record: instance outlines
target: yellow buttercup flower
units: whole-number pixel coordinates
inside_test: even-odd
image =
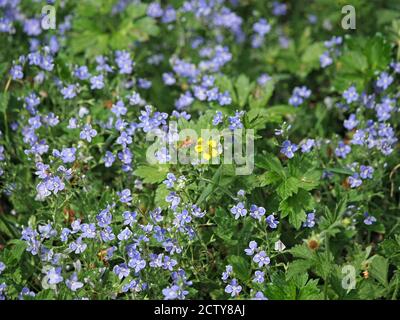
[[[219,153],[217,149],[217,142],[214,140],[209,140],[205,141],[204,142],[202,138],[197,139],[197,144],[195,147],[195,151],[202,154],[203,159],[208,161],[212,158],[216,157],[220,154]]]

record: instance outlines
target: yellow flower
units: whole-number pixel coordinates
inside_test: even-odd
[[[197,144],[195,147],[195,151],[198,153],[202,153],[202,155],[203,159],[208,161],[212,158],[217,157],[219,153],[217,149],[217,142],[214,140],[209,140],[205,142],[204,142],[202,138],[197,139]]]

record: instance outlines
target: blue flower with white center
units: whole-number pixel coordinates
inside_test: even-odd
[[[276,229],[279,223],[279,222],[273,214],[270,215],[266,217],[266,221],[270,228],[275,229]]]
[[[118,117],[119,117],[126,114],[127,112],[127,108],[126,108],[124,103],[121,99],[114,104],[112,106],[111,111]]]
[[[370,213],[366,212],[364,214],[364,219],[365,217],[364,221],[363,221],[365,225],[370,225],[374,224],[377,220],[374,216],[368,214]]]
[[[386,72],[382,72],[379,76],[377,81],[376,83],[377,87],[382,88],[380,89],[385,90],[393,83],[394,79],[393,77]]]
[[[84,284],[83,283],[78,281],[78,277],[76,272],[74,272],[71,276],[70,278],[65,281],[67,286],[70,290],[74,292],[83,287]]]
[[[301,149],[302,153],[309,153],[315,145],[315,140],[313,139],[308,139],[303,143],[301,145]]]
[[[89,78],[91,76],[88,70],[87,66],[79,66],[81,67],[76,67],[74,71],[74,76],[80,80],[85,80]]]
[[[240,293],[242,289],[242,286],[239,285],[237,279],[233,279],[225,288],[225,292],[230,294],[232,298],[233,297],[238,296]]]
[[[90,124],[85,124],[83,127],[81,132],[80,133],[80,138],[85,140],[89,142],[91,142],[93,137],[94,137],[97,135],[97,131],[95,129],[94,130]]]
[[[137,213],[135,212],[126,211],[123,213],[124,223],[122,224],[127,225],[129,225],[131,227],[136,223],[137,219]]]
[[[127,228],[123,229],[117,236],[117,237],[120,241],[124,241],[129,239],[132,235],[132,232]]]
[[[257,270],[254,275],[253,282],[257,283],[261,283],[260,284],[264,282],[266,280],[264,279],[265,273],[262,271]]]
[[[350,86],[343,94],[343,97],[346,101],[349,104],[358,100],[359,96],[357,92],[355,87],[354,86]]]
[[[82,243],[82,239],[80,236],[77,240],[71,243],[70,242],[69,249],[72,251],[77,254],[83,253],[86,250],[87,246],[88,245],[83,242]]]
[[[48,284],[53,285],[57,284],[63,281],[63,278],[61,274],[62,270],[61,267],[51,267],[47,272],[45,277],[47,281]]]
[[[322,68],[326,68],[327,67],[333,63],[333,59],[330,56],[328,51],[326,51],[320,56],[319,61],[320,59],[320,64]]]
[[[312,212],[307,214],[306,219],[307,220],[303,223],[303,227],[311,228],[315,226],[315,213],[314,211]]]
[[[57,149],[53,150],[53,156],[60,158],[63,162],[64,163],[71,163],[75,161],[75,158],[76,148],[64,148],[60,153]]]
[[[113,271],[118,277],[121,281],[124,278],[128,277],[130,273],[130,269],[128,267],[125,263],[121,263],[123,264],[116,265],[114,266]]]
[[[348,145],[344,144],[344,142],[342,141],[340,141],[337,148],[335,150],[335,154],[340,158],[346,158],[346,157],[351,151],[351,147]]]
[[[255,253],[258,249],[258,245],[256,241],[250,241],[249,246],[248,248],[244,250],[247,256],[248,255],[254,255]]]
[[[361,165],[360,168],[360,175],[362,179],[372,179],[373,177],[374,170],[371,166],[367,166]]]
[[[125,189],[120,192],[117,192],[117,194],[119,197],[121,202],[124,203],[130,203],[132,200],[131,191],[129,189]]]
[[[282,153],[288,158],[290,159],[294,157],[294,153],[298,150],[298,146],[290,141],[289,140],[285,140],[282,145],[282,147],[280,151]]]
[[[83,237],[81,238],[87,238],[92,239],[96,237],[96,227],[94,223],[90,223],[90,224],[85,223],[80,226],[80,231],[82,232],[81,236]]]
[[[356,188],[360,186],[361,186],[362,182],[363,181],[359,178],[359,174],[358,173],[354,173],[352,176],[348,177],[348,181],[350,185],[351,188]]]
[[[261,207],[259,207],[253,204],[250,208],[250,215],[251,217],[260,221],[261,221],[261,219],[265,214],[266,211],[265,208]]]
[[[223,120],[223,115],[221,111],[217,111],[216,114],[213,119],[212,124],[215,126],[222,122]]]
[[[61,89],[61,94],[63,95],[64,99],[71,99],[75,97],[77,93],[76,94],[77,89],[76,85],[71,84]]]
[[[261,251],[253,256],[253,261],[257,263],[260,268],[264,266],[265,265],[269,265],[270,263],[270,258],[266,255],[265,251]]]
[[[239,202],[239,203],[231,208],[231,213],[234,214],[236,220],[240,218],[241,216],[243,217],[247,215],[247,208],[246,210],[243,202]]]
[[[173,285],[173,286],[165,288],[162,291],[163,296],[164,294],[164,300],[172,300],[177,299],[179,294],[178,291],[180,290],[179,286],[175,285]]]
[[[103,75],[97,75],[99,76],[94,76],[90,78],[91,87],[89,87],[93,90],[98,90],[104,88],[104,79]]]
[[[181,200],[179,196],[175,193],[177,192],[172,192],[165,198],[166,202],[170,203],[170,208],[173,210],[175,210],[179,204]]]

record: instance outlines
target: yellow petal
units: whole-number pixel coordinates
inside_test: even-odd
[[[215,148],[217,144],[217,142],[213,140],[209,140],[208,142],[208,146],[212,148]]]
[[[203,158],[206,160],[210,160],[211,156],[209,153],[203,153]]]
[[[211,154],[211,155],[213,158],[218,156],[218,151],[216,149],[212,149]]]
[[[195,151],[199,153],[201,153],[203,150],[203,146],[201,145],[196,145],[195,147]]]

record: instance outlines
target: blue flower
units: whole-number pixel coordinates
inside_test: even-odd
[[[61,267],[56,267],[58,268],[52,267],[47,271],[46,275],[46,279],[48,284],[53,285],[57,284],[63,281],[63,278],[61,274],[62,270]]]
[[[241,216],[243,217],[247,215],[247,208],[246,210],[243,202],[239,202],[239,203],[231,208],[231,213],[235,215],[235,219],[239,219],[240,215]]]
[[[382,72],[379,76],[376,85],[383,90],[385,90],[391,85],[394,80],[394,78],[386,72]]]
[[[172,188],[174,187],[174,183],[176,180],[176,178],[174,174],[172,173],[168,173],[167,175],[167,179],[162,182],[166,185],[167,188]]]
[[[251,299],[253,300],[268,300],[261,291],[259,291],[255,294],[254,298]]]
[[[352,130],[357,126],[359,122],[357,121],[356,116],[355,114],[351,114],[348,119],[344,121],[344,127],[348,130]]]
[[[19,294],[18,299],[20,300],[24,300],[24,297],[34,297],[37,295],[27,287],[23,287],[20,293]]]
[[[266,265],[270,264],[270,258],[266,255],[265,251],[260,251],[260,252],[254,255],[253,260],[254,262],[258,263],[258,265],[260,268]]]
[[[264,282],[266,280],[264,279],[265,273],[263,272],[258,270],[256,271],[255,272],[255,276],[254,274],[253,282],[260,283],[260,284]]]
[[[117,117],[119,117],[126,114],[127,113],[127,109],[124,104],[122,100],[120,100],[113,104],[111,110]]]
[[[320,64],[322,68],[325,68],[333,63],[333,59],[330,56],[328,51],[326,51],[320,56],[319,61],[320,59]]]
[[[117,236],[117,238],[121,241],[127,240],[132,236],[132,232],[127,228],[123,229]]]
[[[242,289],[242,286],[239,285],[237,280],[235,279],[233,279],[225,288],[225,292],[230,294],[232,298],[236,296],[239,295]]]
[[[63,95],[64,99],[71,99],[75,97],[76,95],[77,88],[76,85],[71,84],[61,89],[61,94]]]
[[[360,175],[362,179],[372,179],[373,177],[374,170],[371,166],[367,166],[361,165],[360,168]]]
[[[223,120],[223,115],[221,111],[217,111],[216,114],[213,119],[212,124],[215,126],[222,122]]]
[[[285,140],[282,145],[282,147],[280,151],[282,153],[288,158],[290,159],[294,157],[294,151],[295,153],[298,149],[298,147],[297,145],[292,143],[288,140]]]
[[[106,151],[104,158],[103,157],[105,167],[111,167],[114,161],[115,161],[115,157],[112,152],[108,151]]]
[[[104,86],[104,79],[103,75],[97,75],[99,76],[94,76],[90,78],[91,88],[92,90],[97,89],[102,89]]]
[[[119,68],[119,73],[122,74],[131,74],[133,69],[133,62],[131,59],[129,52],[125,51],[116,51],[116,56],[115,61]]]
[[[315,140],[313,139],[308,139],[303,143],[301,145],[301,149],[302,153],[306,153],[310,152],[315,145]]]
[[[70,243],[69,248],[69,249],[77,254],[83,253],[86,250],[87,246],[86,244],[82,242],[82,238],[80,237],[74,242]]]
[[[124,223],[122,224],[127,225],[129,225],[131,228],[135,222],[136,224],[137,218],[137,213],[135,212],[126,211],[123,213]]]
[[[342,141],[340,141],[337,148],[335,149],[335,153],[338,157],[342,158],[346,158],[347,154],[349,154],[351,151],[351,147],[348,145],[344,144],[344,142]]]
[[[248,248],[244,250],[247,256],[248,255],[254,255],[255,253],[258,249],[258,245],[256,241],[251,241],[249,244],[249,248]]]
[[[279,223],[279,222],[272,213],[271,215],[267,216],[266,221],[270,228],[275,229],[276,229]]]
[[[352,176],[348,177],[348,181],[350,185],[351,188],[355,188],[359,187],[362,183],[362,181],[359,177],[359,175],[358,173],[354,173]]]
[[[61,159],[63,162],[64,163],[71,163],[75,161],[75,158],[76,148],[64,148],[60,153],[57,149],[53,150],[53,156],[61,158]]]
[[[374,224],[377,220],[374,216],[369,215],[369,213],[367,212],[365,212],[364,215],[365,218],[363,222],[365,223],[363,224],[370,225]]]
[[[88,140],[86,141],[91,142],[93,137],[94,137],[97,135],[97,131],[95,129],[94,130],[90,124],[85,124],[80,133],[80,138],[83,139]]]
[[[225,282],[229,277],[233,271],[233,267],[231,265],[227,265],[225,268],[227,269],[222,273],[222,275],[221,279]]]
[[[24,76],[23,70],[22,66],[19,65],[15,65],[11,68],[10,73],[10,74],[13,80],[19,80],[23,78]]]
[[[343,98],[347,100],[345,101],[349,104],[358,100],[359,96],[357,92],[355,87],[354,86],[350,86],[343,94]]]
[[[173,300],[178,298],[178,293],[179,289],[180,289],[178,285],[173,285],[170,287],[164,288],[162,291],[163,296],[164,294],[164,299],[167,300]]]
[[[6,267],[4,263],[0,261],[0,276],[1,274],[5,269]]]
[[[117,194],[120,198],[120,201],[123,203],[130,203],[132,200],[131,191],[129,189],[125,189],[120,192],[117,192]]]
[[[66,284],[69,289],[74,292],[83,287],[84,284],[83,283],[78,281],[78,277],[76,273],[77,272],[74,272],[69,279],[66,280]]]
[[[251,205],[250,210],[250,216],[257,220],[261,221],[262,216],[264,216],[266,211],[265,208],[256,206],[257,205]]]
[[[118,277],[121,280],[126,277],[128,277],[130,273],[130,269],[128,267],[125,263],[121,263],[123,264],[116,265],[114,266],[113,271]]]
[[[303,223],[303,227],[311,228],[315,226],[315,212],[310,212],[312,213],[308,213],[306,217],[306,221]]]
[[[179,196],[175,193],[177,192],[170,192],[170,194],[165,198],[166,202],[170,203],[170,208],[173,210],[175,210],[179,204],[181,200]]]

